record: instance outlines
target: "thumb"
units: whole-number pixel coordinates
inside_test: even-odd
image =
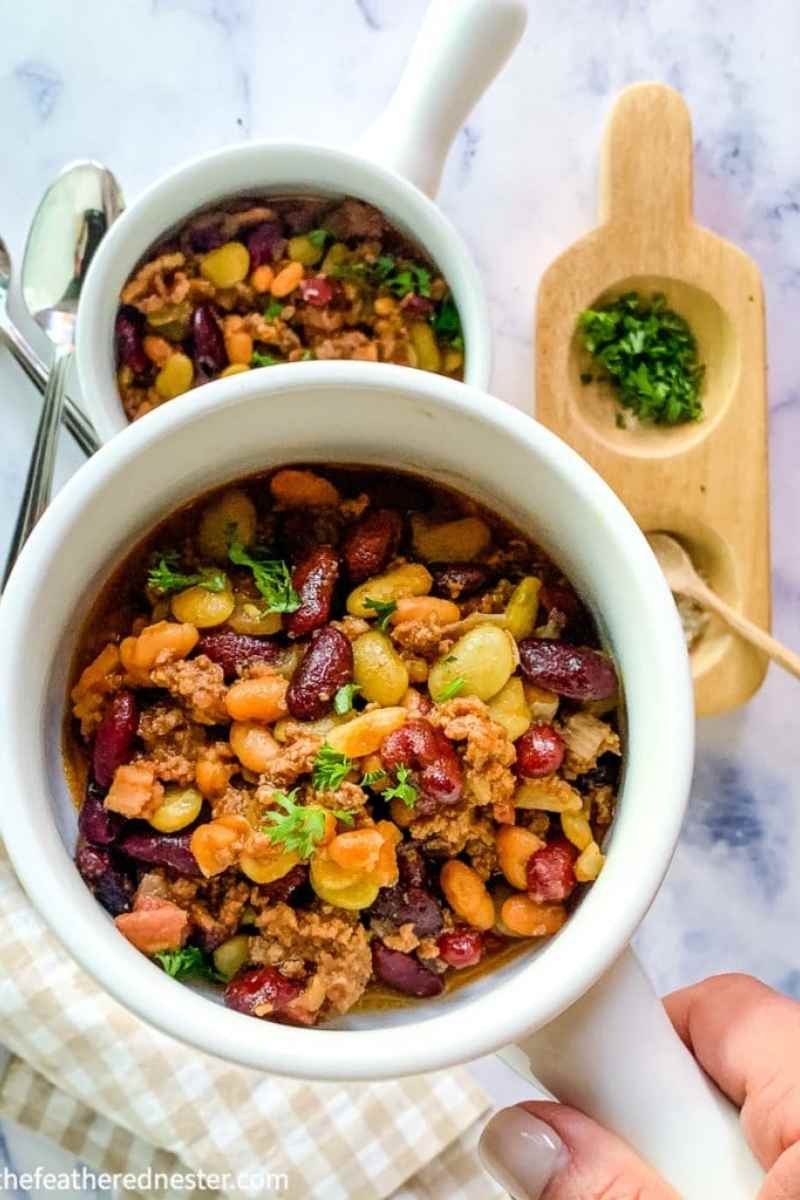
[[[500,1111],[492,1117],[481,1135],[479,1151],[483,1166],[514,1200],[611,1200],[679,1200],[678,1194],[641,1160],[625,1142],[578,1111],[567,1106],[546,1102],[528,1102]]]

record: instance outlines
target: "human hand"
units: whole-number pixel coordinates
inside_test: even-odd
[[[745,975],[722,975],[674,993],[663,1001],[676,1031],[702,1067],[741,1111],[741,1126],[754,1155],[768,1173],[757,1200],[800,1200],[800,1004]],[[575,1109],[551,1102],[528,1102],[499,1111],[488,1123],[479,1144],[484,1168],[517,1200],[679,1200],[678,1194],[621,1139]]]

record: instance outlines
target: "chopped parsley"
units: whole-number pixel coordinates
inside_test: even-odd
[[[383,601],[369,597],[364,600],[365,607],[372,609],[378,618],[378,628],[382,631],[386,631],[391,617],[398,607],[395,601]]]
[[[295,612],[300,606],[300,597],[292,585],[290,572],[287,563],[283,560],[274,560],[266,557],[266,551],[256,548],[249,552],[239,541],[232,541],[229,546],[228,553],[231,562],[238,566],[247,567],[252,571],[256,587],[266,602],[264,612]]]
[[[263,314],[265,319],[269,320],[273,320],[281,315],[284,305],[281,301],[273,298],[265,309]]]
[[[333,704],[334,710],[337,715],[345,715],[351,711],[353,707],[353,701],[356,693],[361,691],[361,687],[353,683],[349,683],[339,688],[335,695]]]
[[[649,302],[635,292],[629,292],[613,302],[581,313],[578,319],[578,328],[584,347],[605,370],[623,408],[631,409],[639,419],[657,424],[675,425],[700,419],[704,415],[700,394],[706,368],[698,360],[696,339],[686,320],[668,307],[664,295],[655,295]]]
[[[453,698],[462,690],[465,685],[466,681],[464,677],[458,676],[451,681],[434,699],[439,704],[443,703]]]
[[[301,805],[295,801],[300,789],[296,788],[289,793],[274,791],[272,799],[284,811],[280,812],[269,811],[264,815],[268,824],[261,830],[272,842],[282,845],[285,850],[297,853],[300,858],[309,859],[325,833],[327,811],[332,811],[336,818],[348,824],[353,824],[352,814],[344,810],[328,810],[319,805]]]
[[[318,228],[311,231],[305,235],[307,238],[316,248],[323,248],[327,240],[333,236],[329,231],[323,228]]]
[[[424,297],[429,297],[431,277],[428,269],[414,262],[405,260],[399,261],[388,255],[381,255],[372,260],[363,259],[340,263],[332,268],[331,274],[335,277],[362,282],[374,287],[384,287],[400,299],[410,293],[416,293]]]
[[[396,782],[382,793],[384,799],[388,800],[395,798],[402,800],[406,807],[413,808],[418,796],[418,790],[410,781],[412,772],[405,765],[399,765],[395,771]]]
[[[198,573],[186,574],[177,570],[179,556],[174,552],[169,552],[161,556],[156,565],[148,572],[147,585],[151,590],[163,594],[197,586],[211,592],[220,592],[225,589],[227,582],[224,572],[215,568],[206,568]]]
[[[387,772],[381,768],[373,771],[365,773],[360,781],[360,787],[372,787],[375,783],[379,782],[387,777]]]
[[[158,952],[152,957],[160,965],[167,975],[178,980],[184,980],[194,975],[212,980],[218,980],[222,978],[200,948],[196,946],[185,946],[179,949]]]
[[[459,312],[452,297],[449,293],[441,303],[431,322],[433,329],[438,341],[445,343],[456,349],[463,349],[464,345],[463,332]]]
[[[279,365],[280,360],[268,353],[262,353],[254,349],[251,360],[251,365],[257,367],[266,367],[274,365]]]
[[[312,764],[312,784],[315,789],[323,791],[336,791],[349,773],[353,766],[352,760],[344,754],[335,750],[325,742],[318,752]]]

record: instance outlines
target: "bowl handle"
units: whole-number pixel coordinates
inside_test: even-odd
[[[673,1030],[664,1009],[635,955],[628,949],[591,990],[547,1026],[499,1053],[512,1068],[559,1100],[574,1105],[623,1137],[674,1186],[684,1200],[707,1200],[711,1196],[734,1200],[753,1200],[765,1176],[745,1143],[735,1108],[703,1072]]]
[[[437,191],[446,155],[458,129],[512,52],[525,27],[528,12],[524,0],[431,0],[398,86],[387,107],[356,145],[356,151],[409,179],[430,197]]]

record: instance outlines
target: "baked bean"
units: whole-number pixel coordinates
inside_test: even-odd
[[[237,241],[230,241],[207,254],[200,263],[201,274],[218,288],[223,289],[232,287],[246,278],[250,267],[250,255],[246,245]]]
[[[527,865],[532,855],[546,844],[531,831],[517,825],[508,825],[499,830],[496,836],[496,843],[500,868],[511,886],[520,890],[525,890],[527,886]]]
[[[311,471],[289,468],[277,471],[270,481],[270,491],[276,502],[287,508],[297,508],[323,506],[336,506],[339,502],[339,494],[336,488],[326,479]]]
[[[605,858],[596,842],[592,840],[582,851],[575,862],[575,876],[578,882],[591,882],[597,878],[605,864]]]
[[[270,673],[239,681],[230,687],[225,698],[225,706],[228,713],[234,721],[256,721],[271,723],[287,715],[286,695],[289,684],[282,676]]]
[[[460,611],[457,605],[451,601],[433,596],[401,597],[396,603],[396,609],[390,618],[390,624],[395,625],[414,620],[445,626],[457,622],[460,618]]]
[[[269,764],[279,751],[279,747],[273,736],[263,725],[249,721],[243,722],[236,721],[231,726],[229,736],[230,745],[242,766],[256,773],[260,773],[269,770]]]
[[[197,827],[191,835],[190,844],[191,851],[204,876],[209,877],[219,874],[234,864],[252,831],[250,825],[243,817],[229,814]]]
[[[328,846],[327,854],[334,862],[345,870],[370,873],[377,867],[380,853],[384,840],[380,832],[374,828],[365,827],[360,829],[346,831],[335,836]]]
[[[538,937],[549,936],[557,932],[566,921],[566,911],[561,905],[543,905],[535,902],[526,894],[516,894],[505,900],[501,908],[501,918],[504,926],[514,935],[526,937]]]
[[[197,629],[192,624],[161,621],[146,627],[136,638],[125,639],[120,648],[120,653],[123,663],[127,667],[129,662],[134,671],[150,671],[155,665],[178,661],[186,657],[197,643],[199,636]]]
[[[289,637],[301,637],[326,624],[329,619],[335,586],[339,576],[340,566],[339,554],[330,546],[323,545],[311,550],[295,569],[292,575],[292,584],[300,599],[300,607],[286,618],[285,627]]]
[[[494,923],[494,905],[485,885],[475,870],[459,860],[453,859],[444,864],[440,874],[440,884],[451,909],[469,925],[480,930],[488,930]]]
[[[350,642],[341,631],[331,626],[326,626],[313,633],[309,647],[293,675],[286,696],[286,701],[290,714],[298,720],[310,721],[322,717],[331,706],[338,689],[351,681],[353,669],[353,652]]]
[[[284,298],[297,288],[303,277],[303,265],[298,262],[291,262],[276,274],[270,288],[271,294],[277,298]]]
[[[406,709],[398,706],[372,710],[333,730],[328,736],[328,744],[335,750],[351,758],[361,758],[374,753],[379,749],[387,736],[406,722],[408,714]]]
[[[382,572],[397,548],[402,529],[402,520],[399,513],[390,509],[379,509],[366,515],[351,528],[342,546],[342,551],[350,582],[357,584]]]
[[[227,980],[232,978],[249,960],[249,937],[245,934],[238,934],[228,939],[215,949],[212,956],[215,970]]]
[[[265,838],[268,844],[261,853],[256,854],[247,852],[241,853],[238,865],[242,872],[251,880],[260,885],[270,884],[286,876],[300,862],[297,854],[292,851],[283,851],[278,847]],[[251,844],[252,838],[248,842],[248,848]]]
[[[507,627],[517,641],[530,636],[534,632],[539,605],[539,594],[541,586],[541,580],[534,576],[527,576],[518,583],[513,592],[506,607]]]

